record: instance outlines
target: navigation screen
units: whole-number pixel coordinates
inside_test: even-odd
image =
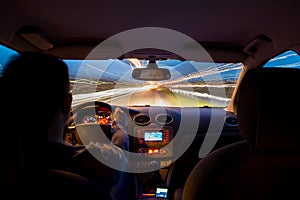
[[[144,134],[144,141],[161,141],[163,140],[162,133],[163,132],[155,131],[146,131]]]

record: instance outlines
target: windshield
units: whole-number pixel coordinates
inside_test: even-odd
[[[97,60],[64,60],[68,66],[69,70],[73,95],[73,107],[79,104],[90,101],[103,101],[112,105],[127,106],[161,106],[184,107],[226,107],[229,102],[242,68],[242,63],[214,63],[176,60],[156,60],[158,67],[170,69],[171,78],[164,81],[143,81],[133,79],[131,75],[133,69],[138,68],[146,67],[148,60],[139,60],[134,58],[121,60],[117,59]],[[0,62],[0,75],[3,67],[11,57],[18,54],[13,50],[0,45],[0,51],[1,55]]]
[[[170,69],[171,75],[171,79],[162,81],[143,81],[133,79],[131,74],[133,69],[145,67],[148,64],[149,60],[127,59],[120,60],[116,59],[110,59],[106,60],[65,60],[69,68],[73,93],[73,106],[89,101],[94,100],[106,102],[113,105],[126,106],[159,106],[182,107],[227,107],[242,67],[242,63],[215,63],[173,60],[162,60],[156,62],[158,67]]]

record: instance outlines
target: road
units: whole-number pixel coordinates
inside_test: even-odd
[[[153,88],[147,86],[143,87],[139,87],[135,88],[131,87],[127,88],[117,88],[98,92],[83,94],[73,94],[73,107],[82,103],[90,101],[102,101],[108,103],[112,105],[127,106],[131,105],[142,106],[146,105],[155,106],[169,106],[182,107],[215,106],[224,106],[228,104],[229,99],[212,95],[205,93],[201,93],[192,91],[188,91],[179,89],[169,89],[165,87],[161,87]]]

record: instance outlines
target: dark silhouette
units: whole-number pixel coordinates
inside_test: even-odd
[[[68,69],[65,63],[61,60],[48,55],[34,52],[29,52],[16,56],[10,60],[3,70],[0,84],[1,88],[1,111],[0,118],[2,139],[1,152],[1,156],[4,164],[1,165],[1,189],[12,197],[19,197],[17,196],[38,198],[41,192],[49,197],[55,197],[60,196],[68,198],[78,199],[82,198],[87,199],[111,199],[107,190],[97,183],[83,176],[70,171],[66,168],[59,168],[49,163],[51,153],[52,145],[60,144],[67,146],[63,141],[63,131],[68,118],[72,100],[72,96],[70,92],[70,86]],[[64,153],[63,147],[61,154]]]

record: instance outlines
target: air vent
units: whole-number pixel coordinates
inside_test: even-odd
[[[169,124],[173,121],[173,117],[167,114],[160,114],[156,115],[155,121],[159,124]]]
[[[237,127],[238,125],[238,121],[236,116],[230,115],[231,116],[227,116],[225,119],[225,125],[233,127]]]
[[[133,118],[134,122],[138,125],[144,126],[149,124],[151,120],[149,116],[148,115],[144,115],[140,114],[142,115],[138,115]]]

